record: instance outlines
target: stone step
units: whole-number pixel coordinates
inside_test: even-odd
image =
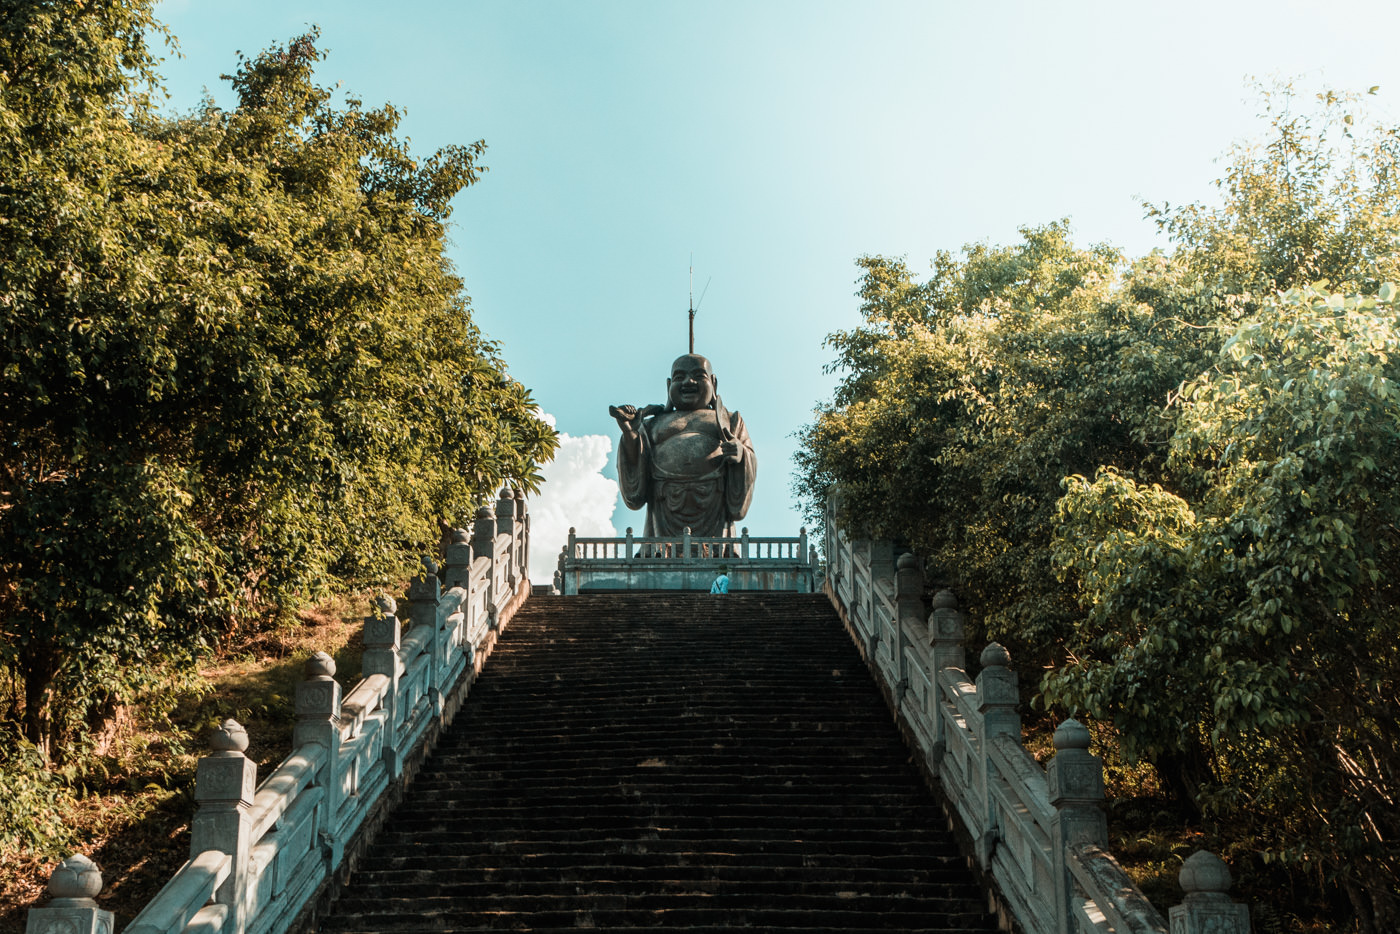
[[[343,919],[327,919],[320,930],[331,932],[371,931],[378,932],[490,930],[544,931],[554,930],[642,928],[674,930],[701,926],[809,931],[815,929],[847,931],[853,928],[884,931],[988,932],[983,914],[973,910],[956,910],[938,901],[880,899],[876,905],[860,906],[855,898],[804,899],[789,906],[781,904],[717,904],[709,897],[667,896],[667,908],[647,901],[628,909],[626,899],[591,899],[519,898],[483,901],[471,906],[448,898],[414,900],[407,905],[355,899]]]
[[[937,804],[921,781],[862,662],[825,598],[793,595],[612,594],[577,597],[531,597],[511,621],[457,718],[319,927],[330,934],[396,934],[492,930],[727,931],[742,927],[813,934],[888,931],[988,934],[995,929]]]

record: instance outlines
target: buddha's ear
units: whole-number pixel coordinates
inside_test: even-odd
[[[716,377],[711,374],[712,387],[717,394],[718,382],[717,377]]]

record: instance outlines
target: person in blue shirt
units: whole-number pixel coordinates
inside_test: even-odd
[[[713,583],[709,593],[713,594],[728,594],[729,590],[729,585],[728,568],[722,565],[719,569],[719,574]]]

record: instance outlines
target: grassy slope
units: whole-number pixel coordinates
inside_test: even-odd
[[[99,777],[78,800],[70,822],[80,842],[75,851],[89,855],[103,870],[105,886],[99,904],[115,913],[117,930],[122,930],[187,859],[194,776],[198,757],[207,751],[208,727],[232,716],[247,728],[251,739],[246,754],[257,763],[260,780],[290,752],[294,721],[293,700],[306,658],[315,651],[328,651],[336,660],[338,678],[347,685],[359,679],[362,617],[368,604],[364,598],[336,600],[299,615],[294,624],[253,634],[220,653],[201,673],[209,687],[206,694],[182,697],[168,724],[143,723],[139,711],[125,721],[116,746],[119,754],[103,757],[95,771]],[[28,908],[46,900],[44,888],[58,860],[27,852],[0,852],[0,934],[23,934]]]

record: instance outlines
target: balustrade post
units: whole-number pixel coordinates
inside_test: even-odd
[[[923,578],[920,562],[914,554],[906,552],[897,559],[895,599],[896,603],[896,623],[897,641],[893,648],[894,659],[899,678],[895,693],[896,705],[901,704],[909,686],[910,673],[907,669],[907,648],[913,641],[916,631],[924,628],[922,598]],[[805,529],[803,547],[805,551]]]
[[[799,563],[806,564],[809,544],[808,541],[808,533],[805,527],[800,527],[797,559]]]
[[[1074,719],[1066,719],[1054,733],[1055,754],[1046,769],[1050,803],[1056,810],[1053,820],[1051,846],[1052,873],[1055,884],[1055,904],[1057,931],[1066,934],[1077,930],[1071,919],[1074,883],[1067,866],[1066,850],[1071,844],[1086,843],[1107,847],[1107,827],[1102,805],[1105,795],[1101,760],[1089,752],[1090,735],[1088,729]]]
[[[929,698],[928,715],[934,724],[934,746],[932,752],[932,769],[937,773],[947,749],[947,724],[942,712],[942,690],[939,679],[940,672],[945,669],[965,670],[966,664],[963,643],[965,636],[965,618],[959,609],[955,595],[950,590],[944,589],[936,594],[933,600],[928,627],[931,651],[931,663],[930,679],[933,685]]]
[[[256,764],[244,756],[248,743],[247,730],[233,719],[227,719],[211,733],[210,744],[214,751],[198,761],[194,794],[197,808],[191,822],[191,859],[206,851],[222,852],[230,856],[230,874],[214,893],[214,901],[228,908],[223,930],[240,933],[246,929],[246,891],[251,840],[251,809],[253,805],[256,780]]]
[[[527,568],[529,520],[527,504],[524,491],[516,488],[513,492],[515,504],[515,540],[519,554],[516,566],[522,570]],[[529,574],[521,574],[521,579],[525,579]]]
[[[741,558],[747,560],[750,556],[750,533],[748,527],[743,527],[741,531]]]
[[[321,843],[330,870],[339,866],[344,851],[344,841],[337,832],[338,824],[337,816],[344,798],[356,792],[357,776],[348,773],[341,777],[339,758],[341,739],[339,724],[342,695],[341,685],[335,680],[336,666],[331,656],[319,650],[310,656],[303,667],[307,678],[297,685],[295,697],[296,722],[293,737],[294,746],[313,744],[326,748],[325,772],[321,782],[325,790],[324,818]]]
[[[872,589],[878,586],[878,581],[893,579],[896,569],[896,560],[893,541],[884,539],[872,540],[867,539],[864,543],[868,553],[872,582]]]
[[[507,564],[505,570],[505,583],[512,594],[518,582],[518,569],[515,559],[516,518],[514,492],[508,488],[503,488],[500,492],[495,511],[497,537],[504,534],[511,536],[511,545],[507,552]]]
[[[516,528],[515,536],[516,552],[515,565],[518,570],[517,581],[529,581],[529,543],[530,521],[524,490],[519,489],[514,490],[515,506]]]
[[[440,717],[444,711],[443,685],[440,683],[444,669],[443,660],[445,652],[443,631],[439,623],[439,607],[441,596],[440,582],[437,576],[438,568],[431,558],[423,556],[421,573],[410,581],[408,599],[410,606],[409,616],[411,629],[427,626],[429,635],[427,645],[430,661],[428,692],[432,704],[434,715]]]
[[[496,535],[507,534],[514,535],[516,518],[514,492],[508,488],[504,488],[500,491],[495,510],[495,515],[497,526]]]
[[[993,641],[981,652],[980,661],[983,669],[976,679],[978,712],[977,728],[979,753],[977,784],[980,797],[979,810],[983,821],[982,834],[974,841],[979,864],[989,869],[992,854],[1001,835],[993,800],[992,787],[999,775],[991,757],[992,740],[997,736],[1008,735],[1020,742],[1021,722],[1017,708],[1019,703],[1018,676],[1009,668],[1010,658],[1006,648]]]
[[[26,934],[111,934],[114,928],[113,912],[99,908],[95,899],[102,889],[103,881],[99,868],[85,855],[76,854],[62,861],[50,877],[48,890],[53,899],[45,906],[28,910],[26,924]]]
[[[397,605],[393,598],[385,593],[375,599],[375,609],[364,620],[363,637],[362,672],[365,677],[375,674],[384,674],[389,680],[383,703],[386,714],[383,756],[390,773],[396,780],[402,773],[405,752],[399,746],[401,713],[400,704],[400,683],[403,667],[400,657],[401,625],[396,616]]]
[[[482,506],[476,511],[473,527],[472,549],[473,559],[485,557],[490,563],[486,585],[487,589],[486,602],[492,626],[495,626],[495,603],[496,557],[495,553],[496,519],[494,511],[488,506]],[[569,538],[569,557],[573,557],[574,531],[571,527]]]
[[[1200,850],[1184,861],[1177,880],[1185,894],[1182,904],[1169,908],[1170,934],[1250,934],[1249,912],[1246,905],[1232,901],[1228,894],[1232,880],[1228,866],[1214,854]]]
[[[443,587],[447,589],[458,588],[469,589],[470,575],[472,559],[472,549],[470,537],[466,530],[458,528],[451,531],[449,543],[444,550],[443,573]]]
[[[625,535],[625,558],[630,560],[636,556],[634,549],[634,533],[632,527],[627,527]]]
[[[690,526],[683,527],[682,546],[682,561],[685,563],[691,563],[691,541],[692,535]]]

